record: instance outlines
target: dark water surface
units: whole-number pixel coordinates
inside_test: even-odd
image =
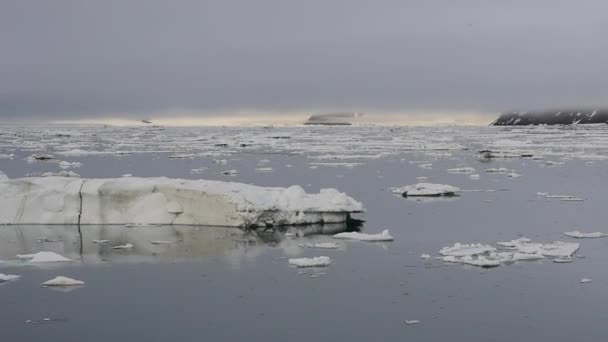
[[[546,260],[505,265],[490,270],[419,259],[422,252],[436,256],[439,249],[457,242],[492,243],[524,236],[540,242],[574,241],[561,233],[577,229],[584,231],[608,231],[605,204],[608,170],[606,160],[565,159],[565,165],[549,167],[542,161],[521,158],[481,162],[475,158],[475,144],[468,150],[453,150],[441,157],[424,152],[395,153],[382,158],[366,160],[353,168],[321,166],[311,170],[308,155],[257,151],[230,154],[226,165],[214,163],[214,158],[169,159],[170,152],[79,156],[64,159],[84,163],[76,171],[84,177],[117,177],[128,172],[141,177],[158,176],[228,180],[267,186],[301,185],[311,193],[327,186],[336,188],[365,203],[363,232],[375,233],[388,228],[396,241],[388,243],[343,242],[337,250],[300,249],[299,244],[311,241],[332,241],[330,234],[340,231],[341,227],[308,227],[303,238],[282,232],[250,233],[223,227],[158,227],[82,226],[80,233],[77,227],[51,226],[0,226],[0,273],[21,275],[22,279],[0,285],[0,330],[3,341],[292,341],[329,340],[372,341],[377,339],[419,341],[603,341],[607,339],[608,297],[608,238],[577,240],[582,245],[573,263],[559,264]],[[418,176],[429,176],[429,181],[453,185],[468,190],[497,190],[490,192],[463,192],[459,198],[421,202],[394,196],[387,188],[415,183]],[[0,169],[12,178],[52,169],[48,163],[26,163],[23,159],[34,152],[15,148],[13,159],[0,159]],[[15,260],[15,255],[43,251],[54,251],[76,261],[67,264],[47,266],[26,266]],[[330,255],[333,264],[325,269],[301,271],[288,266],[287,257]],[[68,292],[42,288],[39,284],[60,274],[85,281],[86,285]],[[581,202],[564,202],[535,196],[537,192],[574,195],[586,199]],[[471,180],[468,175],[447,173],[446,169],[461,166],[475,167],[481,179]],[[507,167],[522,175],[519,179],[483,172],[490,167]],[[260,159],[269,159],[274,172],[264,173],[254,171]],[[135,244],[133,251],[116,251],[109,247],[128,242]],[[237,177],[221,176],[221,170],[239,169]],[[93,245],[92,239],[111,239],[112,245]],[[432,162],[432,170],[423,169],[413,163]],[[192,168],[209,167],[201,175],[189,173]],[[419,325],[405,325],[404,320],[421,320]],[[157,246],[149,242],[163,240],[173,243]],[[579,284],[582,277],[593,278],[591,283]]]

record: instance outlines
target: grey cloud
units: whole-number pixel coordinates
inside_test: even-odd
[[[146,113],[172,108],[186,108],[208,113],[241,109],[264,110],[314,110],[318,108],[340,108],[372,110],[458,110],[499,111],[503,109],[568,105],[602,105],[608,89],[604,77],[607,73],[608,47],[603,36],[608,29],[604,16],[608,7],[604,1],[577,2],[556,0],[520,1],[296,1],[274,0],[242,1],[15,1],[2,2],[0,15],[0,117],[36,116],[59,117],[94,115],[116,112]]]

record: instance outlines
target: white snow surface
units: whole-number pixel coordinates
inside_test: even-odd
[[[0,181],[0,224],[126,224],[134,222],[145,222],[149,224],[169,224],[235,226],[239,227],[263,225],[269,222],[278,225],[345,222],[349,213],[363,211],[363,205],[345,194],[333,189],[323,189],[317,194],[307,194],[302,187],[295,185],[288,188],[263,187],[231,182],[161,178],[145,178],[83,179],[60,177],[33,177]]]
[[[82,281],[70,278],[63,276],[58,276],[54,278],[47,281],[42,284],[42,286],[73,286],[84,285],[86,284]]]
[[[301,268],[304,267],[328,267],[331,263],[331,259],[326,256],[318,256],[320,257],[304,258],[293,258],[288,260],[289,265]]]
[[[388,228],[380,233],[376,234],[370,234],[355,232],[347,232],[339,233],[333,236],[333,238],[340,239],[346,239],[364,241],[393,241],[394,239],[390,234]]]
[[[456,187],[448,185],[429,183],[416,183],[418,184],[404,186],[404,187],[394,189],[393,192],[401,194],[407,196],[451,196],[456,194],[460,189]]]

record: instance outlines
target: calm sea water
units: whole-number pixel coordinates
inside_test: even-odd
[[[15,155],[0,160],[0,169],[12,178],[39,172],[60,170],[55,164],[46,162],[27,163],[24,159],[32,153],[52,153],[59,159],[82,162],[82,166],[73,170],[85,177],[116,177],[128,173],[143,177],[159,176],[237,181],[266,186],[302,185],[310,193],[325,187],[334,187],[365,203],[367,212],[359,217],[365,220],[362,231],[373,233],[389,228],[396,241],[389,243],[341,242],[338,250],[317,250],[297,246],[310,241],[329,241],[339,227],[309,227],[304,238],[281,232],[249,233],[235,229],[216,227],[168,227],[130,228],[114,226],[65,227],[61,226],[0,226],[0,273],[22,275],[20,280],[0,285],[0,330],[5,341],[280,341],[340,340],[479,341],[601,341],[608,338],[606,300],[608,291],[608,239],[581,239],[580,257],[570,264],[557,264],[550,261],[523,262],[487,269],[420,260],[422,252],[436,256],[439,249],[457,242],[495,242],[525,236],[539,242],[572,241],[561,233],[577,228],[584,231],[608,231],[605,208],[607,165],[602,137],[607,131],[538,130],[498,131],[491,128],[395,131],[364,128],[339,128],[337,132],[282,128],[277,134],[300,135],[289,142],[274,141],[272,146],[235,148],[224,154],[195,154],[222,151],[222,147],[202,147],[187,159],[172,159],[181,136],[221,138],[221,131],[164,131],[170,138],[165,150],[152,138],[157,147],[129,154],[59,155],[55,146],[84,147],[83,138],[73,136],[62,142],[30,131],[18,140],[9,134],[25,130],[14,127],[3,131],[0,153]],[[419,176],[467,190],[459,198],[426,202],[415,201],[391,195],[389,187],[416,183]],[[55,251],[77,261],[66,265],[26,266],[14,260],[16,255],[43,250]],[[489,146],[511,151],[526,150],[545,157],[541,160],[514,158],[483,162],[476,159],[475,150]],[[301,271],[288,266],[288,257],[329,255],[334,261],[327,269]],[[68,292],[42,288],[39,284],[60,274],[85,281],[86,285]],[[391,133],[402,138],[429,136],[421,142],[458,144],[462,147],[402,149]],[[134,243],[133,251],[118,251],[91,243],[98,238],[110,238],[113,244]],[[537,197],[536,192],[574,195],[586,199],[581,202],[564,202]],[[135,144],[127,132],[112,132],[113,141],[130,142],[129,149],[148,145],[144,136]],[[244,129],[228,132],[256,145],[261,131]],[[333,155],[331,162],[356,161],[362,163],[353,167],[322,165],[311,169],[312,162],[329,161],[322,155]],[[490,167],[507,167],[522,175],[519,179],[483,172]],[[474,166],[481,179],[445,171],[459,166]],[[96,139],[104,139],[104,130],[69,128],[74,132],[97,133]],[[110,142],[86,143],[89,151],[106,149]],[[265,159],[274,172],[255,172],[255,168]],[[356,158],[356,154],[389,152],[376,158]],[[239,169],[237,177],[222,176],[221,170]],[[208,167],[202,174],[191,174],[190,169]],[[561,161],[564,165],[546,166],[546,160]],[[593,283],[579,284],[582,277],[593,278]],[[432,163],[432,169],[422,169],[416,164]],[[419,320],[420,324],[406,325],[404,320]],[[173,242],[160,245],[149,243],[160,240]],[[589,141],[601,142],[590,148],[585,145]]]

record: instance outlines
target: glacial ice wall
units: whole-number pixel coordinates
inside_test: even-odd
[[[0,224],[141,224],[209,225],[241,227],[322,223],[337,223],[346,221],[350,213],[363,211],[362,204],[334,189],[323,189],[317,194],[307,194],[299,185],[287,188],[265,187],[229,182],[159,178],[86,179],[59,177],[34,177],[0,181]]]

